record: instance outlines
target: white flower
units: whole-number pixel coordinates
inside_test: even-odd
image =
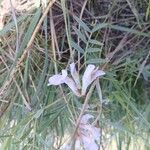
[[[59,75],[55,75],[49,78],[49,82],[48,85],[59,85],[63,83],[67,84],[73,92],[75,95],[80,96],[80,94],[75,83],[71,77],[70,79],[67,75],[67,71],[66,70],[62,70],[62,75],[57,74]]]
[[[79,74],[78,74],[74,63],[73,63],[71,64],[70,65],[70,70],[72,78],[68,77],[68,75],[66,70],[62,70],[62,74],[60,75],[61,74],[53,75],[53,76],[49,78],[49,82],[48,85],[59,85],[64,83],[68,85],[75,95],[81,97],[79,96],[84,96],[86,93],[86,91],[88,87],[96,78],[101,76],[105,74],[105,72],[101,70],[100,70],[93,65],[88,65],[83,75],[82,80],[82,88],[81,85],[79,77]]]
[[[94,117],[91,115],[87,114],[83,116],[80,122],[79,127],[77,133],[75,147],[76,149],[80,149],[82,147],[86,150],[98,150],[98,146],[96,142],[97,141],[101,140],[100,139],[100,129],[94,126],[89,123],[89,119],[91,119]]]

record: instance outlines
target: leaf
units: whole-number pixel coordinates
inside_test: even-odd
[[[150,33],[148,33],[140,32],[140,31],[129,28],[117,25],[110,25],[110,28],[117,30],[123,31],[134,34],[141,36],[150,37]]]
[[[102,46],[104,44],[96,40],[91,39],[90,38],[89,43]]]
[[[90,28],[85,24],[82,20],[75,16],[73,16],[75,20],[79,23],[80,26],[84,28],[84,30],[89,31],[87,32],[91,32]]]
[[[28,129],[24,132],[23,132],[21,137],[20,138],[21,141],[26,140],[24,139],[28,138],[29,134],[32,132],[33,128],[32,127],[30,128],[26,128]]]
[[[10,31],[11,31],[12,28],[15,27],[15,22],[13,21],[11,22],[4,26],[5,27],[1,30],[0,31],[0,36],[4,36],[6,34]],[[25,15],[23,16],[22,16],[17,19],[17,23],[23,22],[28,16],[29,15]]]
[[[112,29],[123,31],[130,33],[139,35],[140,36],[150,37],[150,33],[146,33],[133,29],[126,27],[125,27],[118,25],[111,25],[107,23],[103,23],[105,24],[99,24],[94,27],[91,32],[94,32],[102,28],[110,27]]]
[[[27,45],[29,41],[36,26],[41,15],[41,9],[39,8],[31,20],[31,22],[26,33],[22,42],[19,50],[19,54],[22,52]]]
[[[99,48],[90,48],[86,49],[87,54],[88,53],[99,52],[100,52],[103,50]]]
[[[145,80],[148,81],[150,77],[150,66],[146,65],[148,66],[145,66],[142,72],[142,74]]]
[[[84,51],[80,46],[75,43],[76,42],[71,41],[71,46],[79,52],[83,54],[84,52]]]
[[[146,12],[146,21],[147,21],[150,15],[150,0],[149,1],[148,6]]]
[[[71,42],[71,32],[70,27],[71,29],[70,24],[70,20],[69,16],[68,9],[66,9],[67,5],[66,7],[66,1],[62,0],[61,1],[61,5],[63,13],[63,14],[65,25],[66,34],[69,47],[70,51],[71,58],[73,54],[72,55]]]
[[[24,76],[24,89],[26,89],[28,80],[29,68],[29,58],[28,56],[25,63]]]
[[[39,109],[33,117],[37,119],[40,117],[43,112],[43,109],[40,109],[40,111]]]
[[[90,59],[87,61],[85,62],[88,64],[102,64],[106,63],[106,60],[105,59],[97,58],[95,59]]]
[[[75,27],[73,27],[73,28],[75,32],[81,40],[85,43],[87,43],[86,37],[85,37],[83,33],[81,33],[81,31]]]
[[[11,148],[12,140],[12,139],[13,138],[9,137],[7,138],[6,138],[4,142],[1,146],[1,149],[3,150],[7,150]]]
[[[98,24],[93,28],[91,32],[94,33],[92,32],[96,32],[96,31],[101,29],[104,28],[108,27],[109,24],[107,23],[101,23],[99,24]]]
[[[133,13],[134,14],[139,26],[140,27],[141,27],[140,20],[140,16],[136,8],[133,0],[126,0]]]
[[[47,16],[44,21],[43,27],[45,32],[45,42],[44,46],[45,44],[44,50],[45,48],[44,52],[45,50],[45,57],[44,64],[42,68],[42,73],[41,73],[39,78],[38,76],[39,80],[38,85],[37,84],[36,90],[32,98],[32,101],[34,101],[38,100],[39,95],[41,98],[44,94],[43,93],[43,89],[42,87],[44,83],[46,76],[48,65],[49,67],[48,60],[48,39],[47,35],[48,35],[47,31],[48,33],[47,28]]]

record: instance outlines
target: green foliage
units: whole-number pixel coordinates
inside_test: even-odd
[[[16,150],[21,149],[25,150],[34,149],[44,150],[53,149],[59,149],[72,133],[75,126],[74,123],[80,113],[83,100],[74,96],[72,92],[64,85],[60,86],[47,86],[49,77],[67,67],[70,62],[74,61],[78,63],[78,69],[81,75],[87,64],[93,64],[105,70],[106,74],[100,81],[102,92],[102,104],[100,103],[99,92],[95,87],[89,102],[89,108],[86,113],[92,114],[98,119],[97,122],[101,129],[101,135],[100,148],[111,149],[111,148],[121,150],[121,149],[134,150],[142,149],[146,150],[150,149],[150,96],[149,92],[150,88],[150,76],[149,57],[150,45],[149,41],[150,33],[148,28],[149,14],[149,2],[145,9],[145,2],[139,2],[135,7],[128,1],[109,4],[110,10],[104,9],[107,15],[99,18],[93,15],[100,12],[92,12],[95,1],[87,2],[85,9],[80,5],[80,12],[82,8],[85,13],[72,13],[71,2],[74,7],[77,7],[75,3],[71,1],[68,3],[62,0],[61,3],[57,2],[52,10],[53,14],[53,20],[48,14],[44,21],[32,44],[31,49],[12,82],[5,93],[3,98],[0,102],[0,113],[2,114],[0,120],[0,149],[5,150]],[[19,29],[19,51],[15,51],[16,46],[15,43],[16,38],[15,23],[12,21],[8,22],[0,32],[1,41],[0,54],[1,63],[0,70],[0,85],[2,86],[7,80],[10,73],[16,62],[22,54],[32,36],[34,30],[42,14],[42,9],[39,8],[31,13],[25,13],[24,15],[17,17],[17,21]],[[146,20],[139,18],[140,7],[144,8],[144,12]],[[54,21],[56,31],[49,31],[52,27],[49,22]],[[58,23],[55,19],[60,11],[60,18],[61,22]],[[109,6],[103,1],[101,5],[105,8]],[[85,16],[91,15],[90,19]],[[123,11],[128,12],[128,14],[123,13]],[[61,55],[60,59],[57,58]],[[130,18],[126,17],[133,16]]]

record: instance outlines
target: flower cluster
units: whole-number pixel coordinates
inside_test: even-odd
[[[62,74],[53,75],[53,76],[49,78],[49,82],[48,85],[59,85],[64,83],[68,85],[75,95],[79,97],[86,95],[86,91],[88,87],[96,78],[101,76],[105,74],[105,72],[101,70],[100,70],[93,65],[89,64],[86,69],[82,77],[82,87],[81,84],[80,79],[76,69],[75,67],[75,63],[71,63],[73,64],[70,64],[70,68],[71,76],[73,77],[69,77],[67,71],[68,70],[62,70]]]
[[[82,147],[86,150],[98,150],[98,144],[97,146],[96,141],[99,142],[100,140],[100,129],[96,127],[95,126],[90,124],[89,121],[91,119],[95,117],[91,116],[93,115],[87,114],[83,116],[80,122],[79,127],[77,133],[76,142],[75,147],[76,145],[76,149],[80,149]]]
[[[100,128],[98,128],[93,125],[89,123],[89,120],[94,118],[95,117],[89,114],[86,114],[82,116],[77,132],[75,138],[76,142],[75,143],[75,150],[81,150],[79,149],[84,148],[86,150],[98,150],[99,148],[96,142],[99,142],[100,140]],[[61,150],[71,150],[71,145],[68,144],[61,146]]]

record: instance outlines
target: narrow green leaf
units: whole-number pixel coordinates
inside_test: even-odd
[[[135,34],[141,36],[150,37],[150,32],[147,33],[141,32],[140,31],[129,28],[117,25],[110,25],[110,28],[117,30],[118,30],[130,33]]]
[[[84,53],[84,50],[78,45],[74,42],[72,40],[71,45],[71,46],[79,52],[82,53]]]
[[[11,29],[16,26],[15,25],[14,21],[13,20],[12,22],[11,22],[4,26],[5,27],[1,30],[0,31],[0,36],[4,36],[6,34],[11,31],[12,33]],[[22,15],[24,16],[19,16],[21,17],[17,18],[17,24],[19,24],[19,23],[24,21],[28,16],[29,15]]]
[[[96,31],[101,29],[104,28],[108,27],[109,24],[107,23],[101,23],[99,24],[98,24],[93,28],[91,32],[94,33],[92,32],[96,32]]]
[[[6,139],[2,145],[0,146],[2,150],[9,150],[11,146],[12,142],[12,138],[10,137],[6,138]]]
[[[86,49],[87,54],[88,53],[99,52],[100,52],[103,50],[99,48],[90,48]]]
[[[74,15],[74,19],[78,22],[80,26],[84,28],[86,31],[91,32],[90,28],[81,20],[79,18],[75,16]]]
[[[66,4],[67,6],[66,2],[67,3],[65,0],[61,0],[61,5],[63,13],[65,25],[66,32],[68,44],[69,46],[70,54],[71,60],[73,56],[71,55],[73,55],[71,45],[71,36],[70,23],[70,19],[68,11],[69,10],[65,8],[67,8]]]
[[[148,65],[146,66],[145,66],[142,72],[142,74],[145,80],[146,80],[147,82],[150,77],[150,66]]]
[[[146,12],[146,19],[147,21],[150,15],[150,0],[149,1],[148,6]]]
[[[140,28],[141,28],[140,20],[140,16],[136,8],[133,0],[126,0],[133,13],[134,14],[136,19],[138,23]]]
[[[139,35],[140,36],[150,37],[150,33],[147,33],[141,32],[137,30],[126,27],[121,26],[117,25],[111,25],[107,23],[103,23],[105,24],[99,24],[95,26],[92,30],[92,32],[94,32],[102,28],[110,27],[111,28],[116,30],[123,31],[130,33]]]
[[[87,61],[85,62],[88,64],[102,64],[106,63],[106,60],[105,59],[97,58],[95,59],[90,59]]]
[[[27,129],[22,135],[20,138],[21,141],[25,140],[26,137],[27,139],[29,135],[33,129],[32,127],[28,128]]]
[[[103,44],[104,43],[100,43],[102,42],[95,40],[91,39],[90,38],[89,43],[102,46]]]
[[[36,91],[33,96],[32,98],[32,102],[33,101],[39,100],[37,99],[40,95],[41,97],[44,96],[43,91],[44,89],[42,87],[44,83],[46,76],[46,75],[48,68],[48,64],[49,66],[48,61],[48,38],[47,23],[47,16],[44,21],[44,25],[42,26],[44,26],[45,36],[45,49],[44,47],[45,51],[45,56],[44,65],[42,69],[42,74],[41,72],[40,79],[38,76],[39,80],[38,84],[36,90]]]
[[[35,14],[31,20],[31,22],[26,33],[22,42],[19,49],[19,54],[22,53],[22,52],[25,48],[27,45],[29,41],[36,26],[41,15],[41,9],[40,8],[38,9],[37,10]]]
[[[43,109],[40,109],[40,111],[39,109],[33,117],[37,119],[40,117],[43,112]]]
[[[25,63],[24,76],[24,89],[26,89],[27,85],[28,78],[29,70],[29,58],[28,56]]]
[[[73,28],[75,32],[81,40],[85,43],[87,43],[87,41],[85,35],[83,33],[82,34],[80,30],[75,27],[73,27]]]

